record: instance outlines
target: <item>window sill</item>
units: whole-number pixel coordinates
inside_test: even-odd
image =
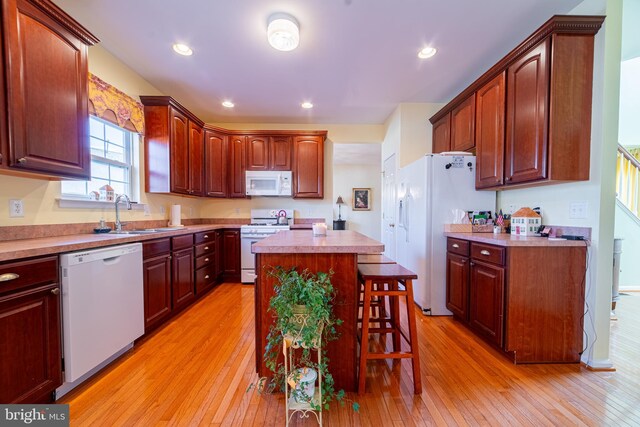
[[[92,209],[105,209],[114,208],[114,202],[100,201],[84,199],[64,198],[58,198],[58,203],[60,208]],[[147,204],[142,204],[135,202],[131,202],[132,210],[137,210],[143,211],[147,208]],[[121,206],[126,206],[125,202],[122,201],[118,203]]]

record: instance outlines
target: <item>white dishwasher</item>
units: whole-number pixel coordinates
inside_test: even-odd
[[[65,383],[55,391],[57,399],[85,380],[133,346],[133,341],[144,333],[144,313],[142,244],[137,243],[64,254],[60,255],[62,295],[64,378]]]

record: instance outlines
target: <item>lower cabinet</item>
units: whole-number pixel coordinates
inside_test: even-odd
[[[173,309],[178,310],[189,304],[195,297],[194,274],[194,261],[193,234],[188,235],[178,236],[172,238],[172,294]]]
[[[195,283],[196,295],[201,295],[213,287],[217,282],[217,273],[218,263],[217,261],[216,232],[212,231],[196,233],[195,238],[196,245],[195,248],[195,265],[196,269],[195,276]]]
[[[222,258],[223,262],[222,266],[223,272],[223,281],[239,282],[241,278],[240,249],[240,230],[224,230],[222,235],[223,245],[224,248]]]
[[[62,384],[60,297],[60,286],[58,280],[58,256],[51,256],[34,259],[14,261],[0,264],[0,342],[0,402],[16,404],[21,403],[47,403],[53,401],[52,394],[56,388]]]
[[[172,311],[171,290],[172,281],[171,270],[172,258],[170,250],[170,238],[161,239],[143,242],[143,261],[144,295],[145,333],[160,325],[170,317]]]
[[[579,363],[583,348],[583,318],[586,264],[586,246],[582,243],[571,246],[550,246],[541,241],[540,246],[513,246],[505,247],[448,237],[447,242],[447,308],[480,337],[503,351],[516,363]]]

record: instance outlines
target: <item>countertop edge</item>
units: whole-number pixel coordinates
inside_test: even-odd
[[[552,241],[545,237],[530,237],[516,236],[508,234],[476,233],[448,232],[444,232],[444,236],[473,242],[490,244],[498,246],[509,247],[582,247],[589,246],[589,242],[585,240],[558,240]]]

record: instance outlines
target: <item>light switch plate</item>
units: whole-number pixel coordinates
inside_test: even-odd
[[[570,219],[584,219],[588,218],[588,202],[584,201],[577,202],[570,202],[570,210],[569,215]]]
[[[9,216],[17,218],[18,217],[24,217],[24,210],[23,201],[20,199],[10,199],[9,202]]]

